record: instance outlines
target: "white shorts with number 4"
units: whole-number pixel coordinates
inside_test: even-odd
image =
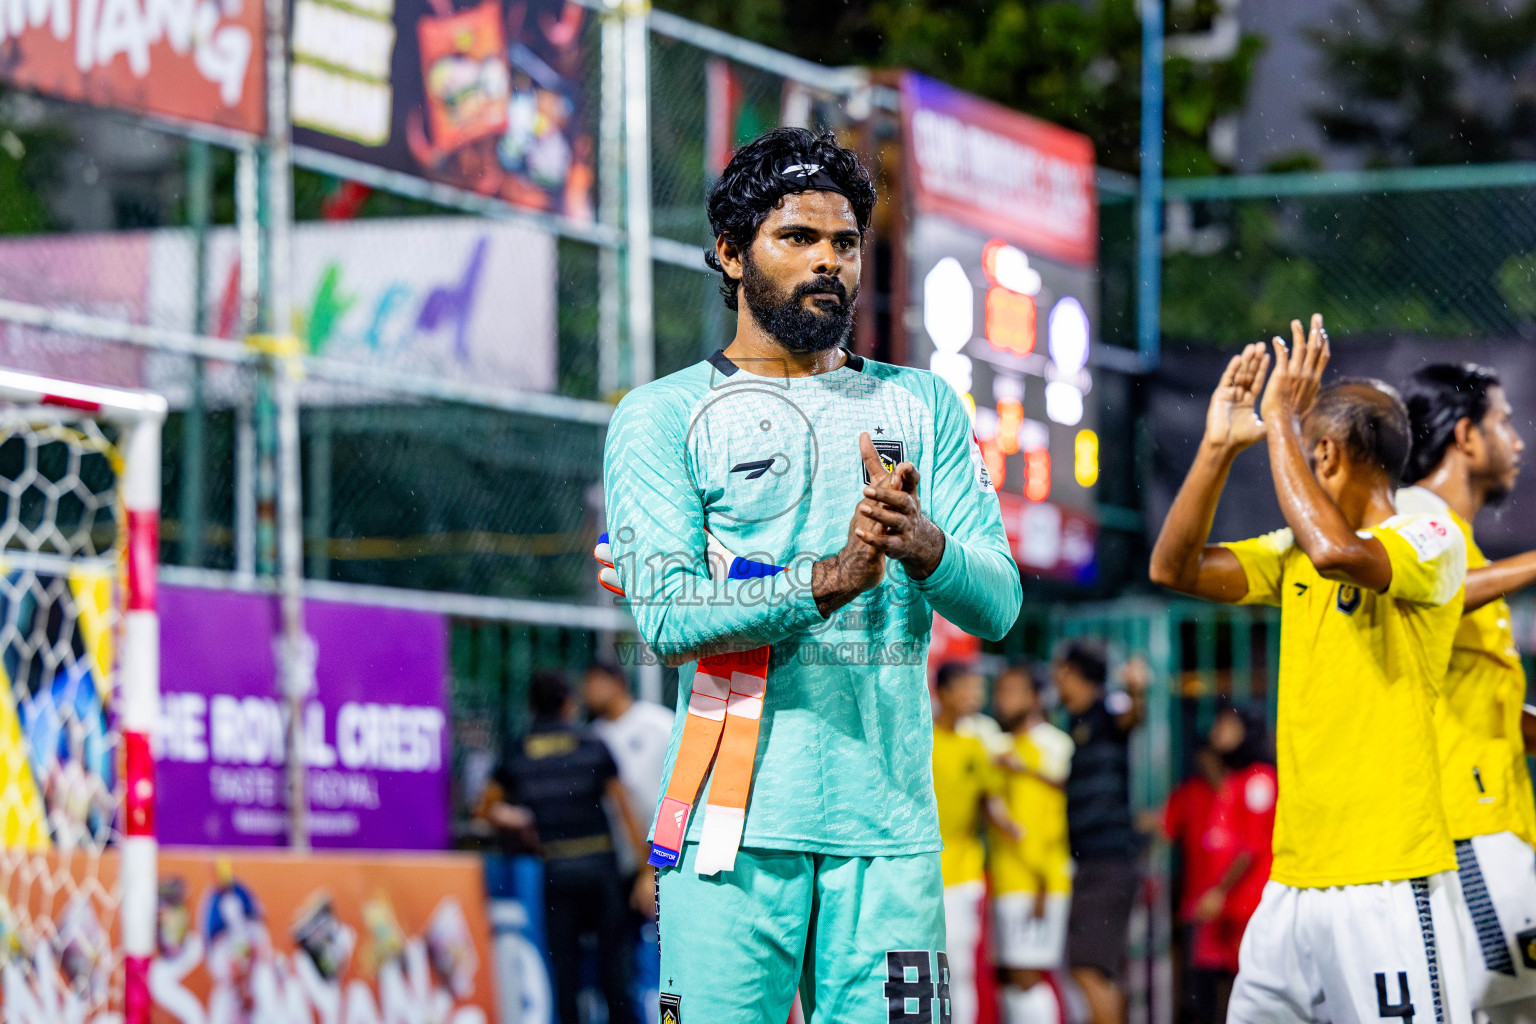
[[[1036,897],[1033,893],[1006,893],[996,897],[993,903],[998,964],[1004,968],[1049,970],[1061,966],[1064,960],[1067,926],[1070,907],[1070,896],[1058,893],[1046,894],[1042,916],[1035,917]]]
[[[1451,902],[1455,873],[1444,872],[1427,878],[1317,889],[1296,888],[1270,881],[1244,935],[1240,950],[1240,970],[1231,993],[1228,1024],[1295,1024],[1321,1021],[1334,1024],[1472,1024],[1472,1010],[1465,975],[1460,927]]]
[[[1470,994],[1475,1008],[1487,1009],[1519,1001],[1536,1001],[1536,851],[1511,832],[1505,832],[1456,841],[1459,869],[1453,896],[1464,939]]]

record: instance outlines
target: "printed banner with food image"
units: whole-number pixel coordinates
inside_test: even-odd
[[[583,43],[593,11],[566,0],[346,0],[292,0],[293,66],[290,87],[294,144],[502,199],[516,205],[587,222],[593,219],[594,143],[583,83],[587,62]]]

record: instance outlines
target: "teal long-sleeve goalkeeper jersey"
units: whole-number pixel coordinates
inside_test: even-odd
[[[925,666],[932,610],[984,639],[999,639],[1015,622],[1021,603],[1020,576],[1010,554],[997,500],[963,407],[949,386],[930,372],[849,356],[845,367],[809,378],[753,373],[720,354],[635,390],[619,404],[609,429],[604,468],[607,523],[614,561],[642,637],[658,656],[681,667],[677,718],[665,767],[671,777],[698,656],[770,646],[767,688],[742,846],[854,856],[904,855],[940,850],[931,768],[931,714]],[[897,561],[889,559],[883,583],[824,619],[811,592],[811,563],[841,550],[865,482],[858,438],[866,430],[885,461],[911,461],[922,474],[918,492],[924,512],[946,535],[943,559],[930,577],[913,582]],[[706,561],[706,529],[735,555],[788,567],[784,573],[712,582]],[[687,839],[697,841],[704,815],[694,814]]]

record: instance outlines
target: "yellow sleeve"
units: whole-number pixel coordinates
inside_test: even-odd
[[[1375,536],[1387,548],[1393,575],[1386,593],[1390,596],[1410,603],[1437,606],[1445,605],[1460,591],[1465,581],[1467,556],[1466,543],[1461,531],[1448,515],[1438,514],[1395,515],[1379,525],[1361,531],[1363,535]]]
[[[1281,602],[1285,557],[1294,546],[1294,535],[1288,527],[1255,538],[1222,544],[1238,558],[1246,576],[1247,592],[1238,604],[1261,604],[1279,606]]]

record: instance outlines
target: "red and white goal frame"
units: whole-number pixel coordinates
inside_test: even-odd
[[[93,386],[0,369],[0,417],[7,440],[32,425],[89,424],[93,436],[104,440],[103,426],[113,433],[110,456],[117,473],[112,513],[116,526],[112,549],[98,558],[116,557],[112,683],[114,728],[106,740],[119,746],[112,754],[117,781],[109,838],[101,844],[115,847],[119,857],[114,896],[122,957],[120,995],[124,1024],[148,1024],[150,1018],[149,965],[156,952],[157,896],[156,788],[152,741],[159,713],[159,630],[156,600],[161,494],[161,432],[168,408],[165,399],[158,394]],[[0,559],[24,553],[8,535]]]

